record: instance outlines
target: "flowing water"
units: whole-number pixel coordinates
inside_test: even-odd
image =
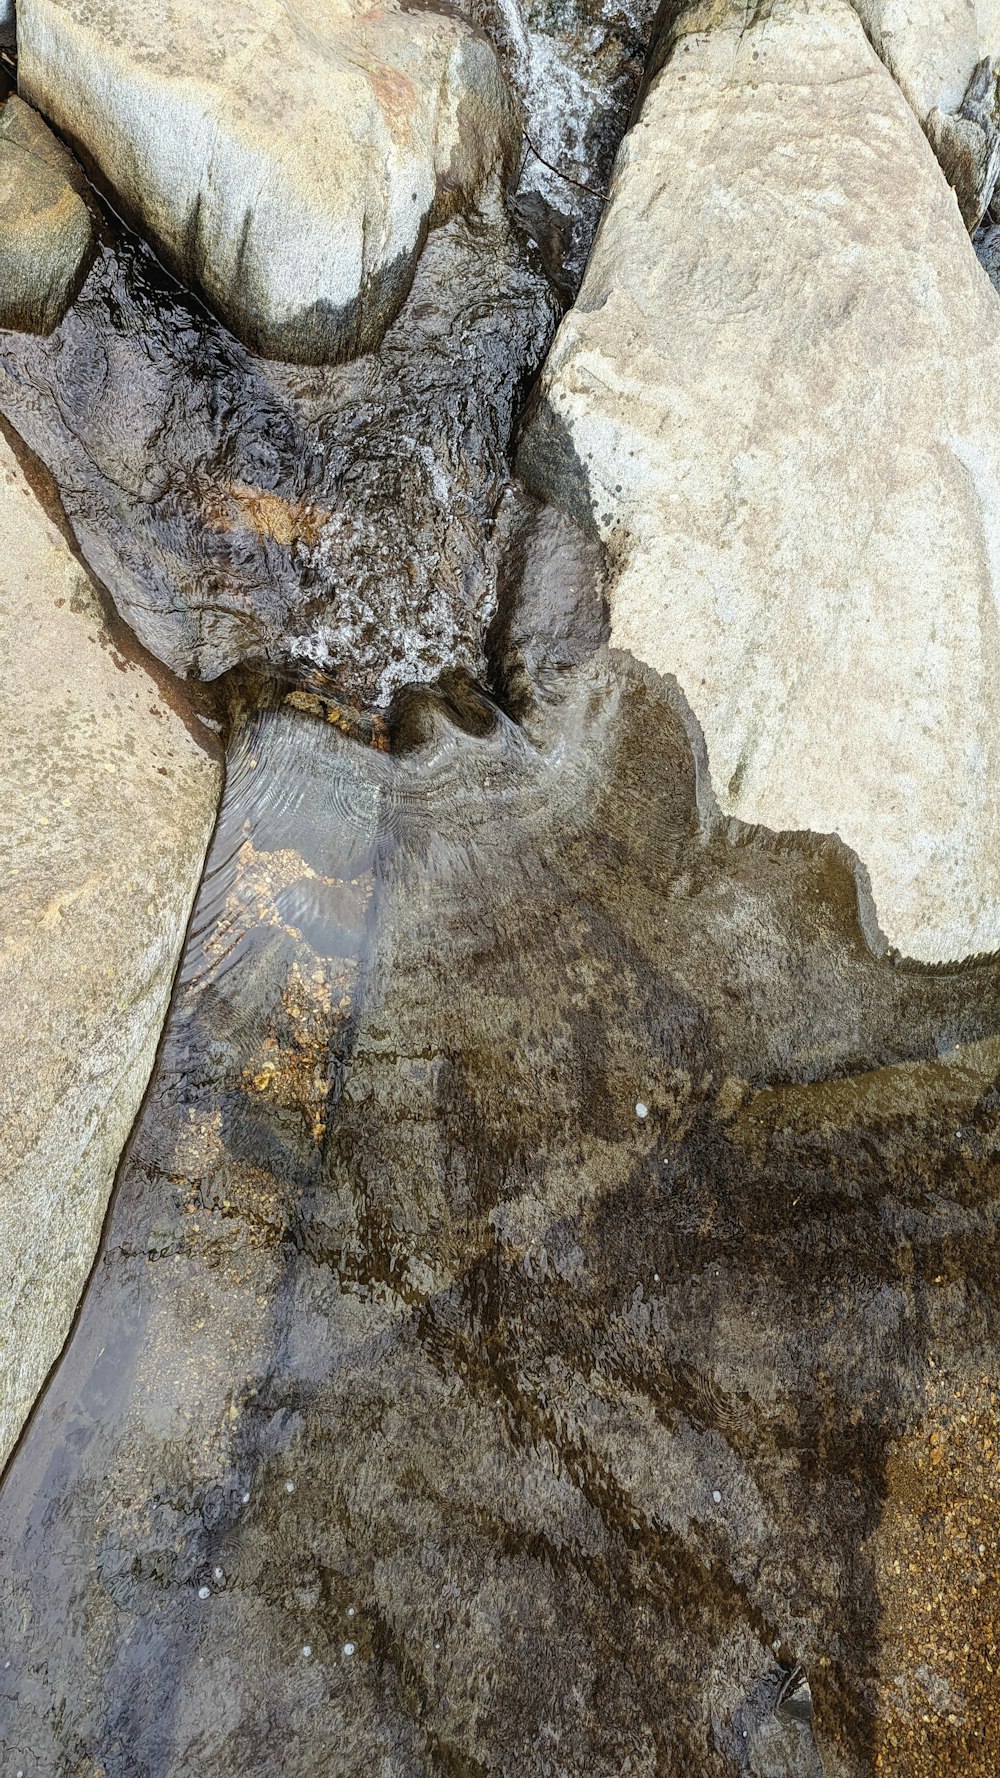
[[[679,697],[625,658],[598,652],[516,724],[469,686],[410,694],[365,746],[292,694],[242,720],[232,743],[228,787],[156,1075],[128,1154],[81,1321],[8,1474],[2,1500],[0,1745],[24,1774],[548,1774],[815,1773],[810,1688],[830,1773],[871,1773],[880,1723],[920,1711],[918,1664],[894,1654],[896,1565],[914,1557],[935,1598],[973,1772],[996,1754],[983,1635],[995,1605],[996,1471],[979,1448],[994,1419],[998,973],[907,969],[874,959],[859,929],[852,873],[830,848],[726,832],[707,806]],[[947,1549],[931,1553],[886,1526],[886,1497],[905,1510],[933,1451],[963,1467]]]
[[[568,519],[529,500],[508,467],[517,411],[584,255],[650,21],[608,9],[591,21],[593,54],[616,67],[605,114],[573,23],[506,5],[496,31],[517,66],[531,138],[511,219],[498,200],[432,234],[410,298],[379,352],[335,371],[297,371],[251,358],[111,219],[83,295],[51,341],[0,335],[0,408],[53,473],[79,545],[142,640],[175,669],[208,680],[230,673],[227,787],[153,1080],[120,1172],[98,1261],[76,1327],[0,1490],[0,1770],[6,1778],[781,1778],[990,1778],[1000,1765],[996,1688],[1000,1502],[996,1194],[1000,1091],[1000,969],[909,967],[871,947],[851,861],[834,843],[726,825],[713,804],[701,741],[677,687],[606,648],[599,551]],[[570,92],[576,133],[554,128]]]

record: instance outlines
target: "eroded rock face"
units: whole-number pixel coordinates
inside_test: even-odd
[[[468,204],[513,155],[518,137],[518,118],[490,44],[449,12],[356,0],[306,0],[292,10],[274,0],[193,6],[181,0],[154,9],[107,0],[26,0],[19,13],[19,88],[90,158],[178,275],[201,290],[237,335],[267,355],[310,363],[339,358],[375,345],[404,298],[428,229]]]
[[[0,439],[0,977],[0,1463],[4,1460],[68,1330],[93,1257],[117,1163],[149,1076],[190,907],[214,817],[221,776],[219,764],[141,667],[124,659],[112,642],[92,585],[34,495],[8,445]]]
[[[95,252],[95,226],[83,176],[72,157],[29,106],[12,94],[0,110],[0,327],[44,334],[51,334],[80,290]]]
[[[998,308],[922,134],[846,3],[777,4],[755,24],[681,28],[619,157],[611,199],[577,304],[559,330],[520,459],[530,481],[590,522],[610,547],[618,569],[610,593],[613,641],[675,676],[705,733],[713,783],[725,813],[775,828],[836,832],[857,854],[870,878],[878,924],[892,945],[921,959],[955,958],[1000,944],[1000,632],[1000,435],[993,392],[1000,356]]]
[[[997,0],[854,0],[854,5],[878,54],[882,57],[919,117],[954,189],[969,230],[977,226],[992,195],[1000,168],[1000,108],[997,97],[997,73],[1000,66],[1000,5]]]

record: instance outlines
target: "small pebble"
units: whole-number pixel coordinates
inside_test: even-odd
[[[645,1119],[648,1114],[648,1107],[644,1102],[640,1101],[636,1103],[635,1110],[636,1116],[640,1119]]]
[[[292,1494],[295,1490],[295,1483],[289,1481],[284,1484],[286,1494]]]
[[[353,1618],[356,1613],[356,1609],[353,1605],[348,1607],[347,1612],[348,1617]]]
[[[198,1589],[198,1597],[203,1600],[210,1598],[210,1590],[208,1586],[203,1586]]]
[[[312,1653],[312,1646],[306,1643],[302,1648],[302,1654],[303,1658],[308,1659]]]
[[[721,1504],[722,1500],[722,1495],[720,1491],[716,1490],[713,1493],[712,1497],[715,1504]]]
[[[660,1274],[656,1271],[653,1276],[655,1282],[660,1282]]]
[[[343,1652],[345,1656],[352,1656],[355,1652],[355,1646],[353,1642],[344,1643]]]
[[[242,1497],[242,1502],[244,1505],[249,1504],[250,1500],[250,1494],[247,1492],[245,1492]]]

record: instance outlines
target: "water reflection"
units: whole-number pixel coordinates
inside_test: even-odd
[[[601,653],[521,730],[472,690],[413,694],[395,712],[392,753],[359,744],[292,702],[259,711],[234,740],[227,796],[157,1074],[117,1188],[104,1246],[75,1336],[8,1473],[2,1494],[0,1734],[7,1766],[32,1774],[588,1774],[814,1774],[815,1750],[797,1669],[805,1667],[829,1773],[993,1772],[998,1749],[971,1569],[991,1588],[996,1538],[967,1461],[962,1527],[943,1530],[951,1560],[921,1563],[911,1517],[916,1456],[957,1445],[959,1414],[996,1442],[996,1407],[968,1371],[996,1372],[997,969],[935,973],[874,960],[860,933],[850,870],[823,846],[757,836],[735,845],[702,803],[681,701],[650,673]],[[923,1630],[928,1592],[937,1599],[933,1647]]]

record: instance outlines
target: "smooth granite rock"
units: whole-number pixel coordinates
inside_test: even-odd
[[[148,1080],[220,790],[220,765],[209,747],[165,700],[144,668],[121,657],[108,633],[95,590],[29,486],[6,441],[0,438],[0,1464],[5,1458],[65,1338],[93,1259],[117,1163]]]
[[[178,276],[199,288],[243,342],[273,357],[312,362],[347,356],[375,345],[406,295],[428,229],[469,204],[492,174],[513,159],[519,120],[491,45],[450,11],[372,4],[370,0],[304,0],[292,10],[276,0],[219,0],[205,6],[178,0],[153,8],[128,0],[24,0],[19,12],[19,87],[93,163]]]
[[[520,455],[528,480],[594,526],[612,552],[611,639],[677,679],[705,734],[713,784],[724,812],[753,824],[838,833],[869,873],[879,927],[894,947],[928,962],[996,949],[1000,941],[1000,623],[1000,424],[994,391],[1000,360],[1000,312],[914,117],[842,0],[800,0],[745,28],[682,29],[620,154],[611,197],[577,304],[559,329]]]
[[[13,94],[0,111],[0,327],[43,334],[52,333],[79,291],[95,254],[95,227],[83,175],[70,154],[31,108]]]
[[[872,43],[915,110],[955,191],[968,228],[976,228],[992,195],[1000,168],[1000,111],[997,99],[997,71],[1000,64],[1000,0],[853,0]]]

